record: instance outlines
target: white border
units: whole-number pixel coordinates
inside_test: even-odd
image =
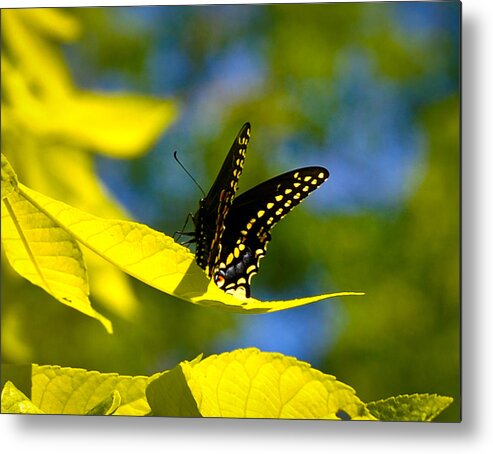
[[[286,421],[206,420],[159,418],[112,418],[90,417],[39,417],[0,415],[0,444],[2,452],[19,453],[31,448],[40,454],[102,452],[137,453],[153,450],[157,452],[188,451],[199,448],[201,452],[225,453],[262,452],[298,453],[306,451],[331,452],[346,454],[377,451],[381,454],[394,453],[436,452],[459,453],[465,452],[486,453],[493,440],[491,428],[492,391],[493,299],[489,298],[488,285],[493,276],[488,258],[492,256],[493,230],[492,214],[493,186],[493,163],[492,73],[493,24],[488,1],[480,0],[463,0],[463,270],[463,424],[339,423],[335,424],[316,421]],[[0,7],[137,5],[142,4],[195,4],[208,2],[170,2],[95,1],[89,2],[0,0]],[[216,0],[212,3],[241,3]]]

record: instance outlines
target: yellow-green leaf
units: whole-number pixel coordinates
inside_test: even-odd
[[[45,196],[19,184],[19,189],[24,197],[83,244],[129,274],[160,290],[196,304],[215,307],[238,312],[265,313],[299,306],[334,297],[348,295],[362,295],[355,292],[340,292],[284,301],[270,301],[264,302],[253,298],[239,299],[225,293],[216,286],[196,264],[192,253],[186,248],[174,242],[173,239],[144,225],[134,222],[102,219]]]
[[[127,218],[127,214],[109,195],[102,183],[98,180],[92,156],[79,150],[66,146],[51,146],[40,153],[38,149],[24,148],[22,154],[13,154],[9,155],[12,165],[23,169],[23,183],[29,182],[28,186],[53,198],[64,201],[76,207],[95,214],[103,214],[108,217],[123,219]],[[137,299],[129,282],[129,277],[119,269],[85,247],[81,247],[88,271],[91,287],[91,294],[99,303],[120,316],[129,319],[135,316],[139,307]]]
[[[173,102],[125,93],[114,94],[87,92],[78,92],[54,105],[49,117],[50,121],[44,125],[46,133],[60,134],[72,143],[78,144],[85,148],[95,149],[102,153],[115,157],[126,158],[135,156],[150,148],[159,137],[163,130],[169,126],[176,116],[177,110]]]
[[[72,236],[68,233],[42,211],[28,201],[19,192],[12,192],[2,200],[2,218],[1,233],[3,248],[6,256],[13,268],[21,275],[34,284],[42,288],[62,303],[100,321],[108,332],[112,332],[111,322],[92,308],[88,295],[87,272],[79,246]]]
[[[353,389],[331,376],[312,368],[309,364],[278,353],[266,353],[254,348],[248,348],[218,355],[213,355],[199,362],[183,362],[172,371],[165,373],[149,384],[146,394],[154,415],[171,416],[193,416],[243,418],[331,419],[375,419],[368,411]],[[179,390],[179,397],[174,392],[175,388]]]
[[[98,302],[113,313],[127,320],[134,320],[141,308],[138,300],[131,285],[129,276],[94,252],[80,244],[88,270],[91,294]]]
[[[47,414],[86,414],[90,412],[106,411],[116,415],[129,415],[142,416],[148,414],[150,410],[145,397],[145,388],[152,377],[138,376],[122,376],[115,373],[103,373],[81,369],[52,366],[44,366],[32,365],[32,402]]]
[[[79,24],[72,16],[53,9],[34,11],[16,9],[2,12],[2,35],[6,58],[2,56],[2,87],[7,94],[9,102],[2,106],[2,117],[5,113],[10,123],[19,125],[22,130],[34,138],[43,137],[42,145],[61,143],[92,150],[118,157],[132,157],[146,152],[176,117],[177,109],[176,102],[127,93],[115,93],[95,92],[76,90],[58,44],[49,38],[49,34],[61,40],[74,40],[79,33]]]
[[[7,381],[1,393],[1,413],[28,414],[43,414],[44,412],[39,409],[25,394],[18,390],[12,382]]]
[[[2,10],[2,42],[8,60],[15,63],[24,77],[41,89],[44,95],[49,94],[56,97],[64,94],[71,89],[72,84],[67,67],[63,62],[60,46],[55,46],[45,35],[46,27],[46,21],[54,20],[52,30],[55,35],[59,23],[57,18],[68,18],[62,14],[56,14],[53,10],[39,11],[33,15],[31,11],[20,9]],[[43,104],[39,101],[24,107],[23,112],[39,116],[43,124],[50,120],[39,115]],[[63,33],[73,33],[73,38],[77,32],[76,23],[72,21],[68,27]],[[17,93],[8,93],[8,99],[12,99]],[[27,80],[25,89],[33,91]],[[45,22],[38,22],[42,17]],[[69,19],[64,22],[68,24]],[[2,87],[4,82],[2,77]]]
[[[446,396],[442,396],[435,394],[415,394],[411,395],[402,395],[368,403],[367,406],[370,412],[376,417],[381,420],[388,421],[414,421],[418,422],[425,421],[431,421],[435,418],[453,402],[453,398]]]
[[[24,9],[14,10],[16,15],[24,21],[27,28],[36,29],[40,32],[60,41],[73,41],[78,37],[81,31],[79,24],[73,15],[65,10],[58,8],[28,8]]]
[[[117,93],[91,92],[78,90],[71,77],[60,43],[78,40],[82,30],[78,19],[71,11],[54,8],[37,9],[17,9],[2,11],[2,145],[22,181],[37,190],[93,213],[114,218],[121,218],[117,204],[100,182],[94,168],[94,153],[102,153],[117,157],[133,157],[146,153],[177,114],[175,101],[156,99],[129,93]],[[95,300],[123,317],[130,318],[137,313],[138,304],[128,279],[121,271],[91,252],[84,255],[91,278],[91,293]],[[10,190],[12,186],[2,184],[2,196]]]

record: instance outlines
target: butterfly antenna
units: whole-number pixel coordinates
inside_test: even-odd
[[[180,166],[192,180],[200,190],[205,198],[206,195],[204,191],[197,181],[195,179],[188,171],[180,161],[177,156],[177,151],[174,151],[174,158]]]

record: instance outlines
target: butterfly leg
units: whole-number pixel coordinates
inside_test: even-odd
[[[183,226],[180,230],[174,232],[173,237],[174,241],[178,242],[178,241],[181,237],[182,236],[190,236],[193,238],[189,240],[180,244],[187,245],[195,242],[195,232],[193,231],[186,232],[184,230],[186,227],[190,218],[191,218],[193,222],[193,215],[192,213],[188,213]]]

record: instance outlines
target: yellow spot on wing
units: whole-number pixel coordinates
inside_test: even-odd
[[[252,265],[248,267],[246,271],[247,274],[251,274],[253,272],[257,269],[256,265]]]

